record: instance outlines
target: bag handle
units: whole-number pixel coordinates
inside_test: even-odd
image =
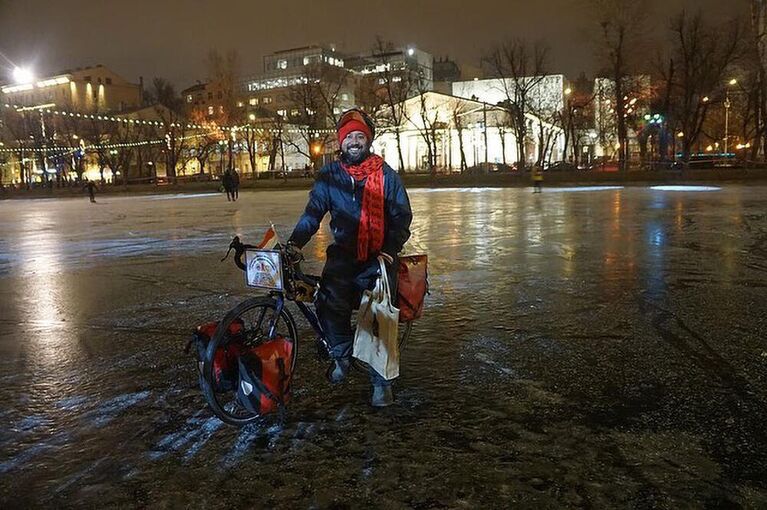
[[[385,303],[389,310],[393,312],[393,308],[391,296],[391,291],[389,283],[388,276],[385,264],[385,260],[381,255],[378,258],[380,269],[380,275],[379,279],[381,286],[382,298],[381,296],[380,302]]]

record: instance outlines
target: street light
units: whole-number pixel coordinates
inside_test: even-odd
[[[724,145],[723,150],[726,157],[728,149],[729,127],[729,112],[731,105],[729,94],[729,87],[726,87],[726,96],[724,104],[725,110],[725,130]],[[733,86],[737,84],[737,80],[734,78],[728,81],[729,86]]]
[[[572,93],[572,89],[568,87],[568,88],[565,89],[564,92],[565,95],[568,96]]]
[[[34,80],[34,76],[31,70],[27,68],[18,66],[13,69],[12,74],[14,81],[18,84],[23,84],[30,83]]]

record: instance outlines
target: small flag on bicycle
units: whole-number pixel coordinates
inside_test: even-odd
[[[272,224],[265,234],[261,242],[257,246],[258,249],[274,249],[275,245],[279,243],[279,239],[276,230]]]

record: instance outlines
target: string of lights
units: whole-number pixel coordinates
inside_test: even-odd
[[[287,124],[282,128],[257,127],[247,124],[227,126],[212,124],[204,124],[177,122],[170,122],[124,117],[102,114],[92,114],[53,109],[39,109],[43,113],[63,117],[67,117],[77,120],[86,120],[117,123],[125,125],[136,125],[162,127],[169,129],[215,129],[223,132],[250,131],[272,134],[282,134],[286,133],[293,134],[301,133],[332,134],[336,130],[326,129],[300,128],[293,124]],[[4,103],[3,107],[11,109],[25,108],[19,105]]]
[[[124,148],[132,148],[142,146],[168,143],[168,138],[148,140],[132,142],[108,144],[93,144],[74,147],[65,147],[61,146],[49,147],[34,147],[28,148],[24,147],[10,148],[0,148],[0,153],[17,153],[21,152],[42,153],[53,153],[52,156],[60,156],[79,151],[90,152],[94,150],[106,150]],[[176,138],[181,141],[210,135],[207,133],[190,135]]]

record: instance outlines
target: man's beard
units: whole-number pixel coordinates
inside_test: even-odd
[[[357,165],[363,162],[370,154],[370,147],[366,147],[355,145],[346,148],[346,150],[342,150],[342,158],[345,163],[352,165]],[[355,147],[359,147],[362,149],[358,152],[348,150]]]

